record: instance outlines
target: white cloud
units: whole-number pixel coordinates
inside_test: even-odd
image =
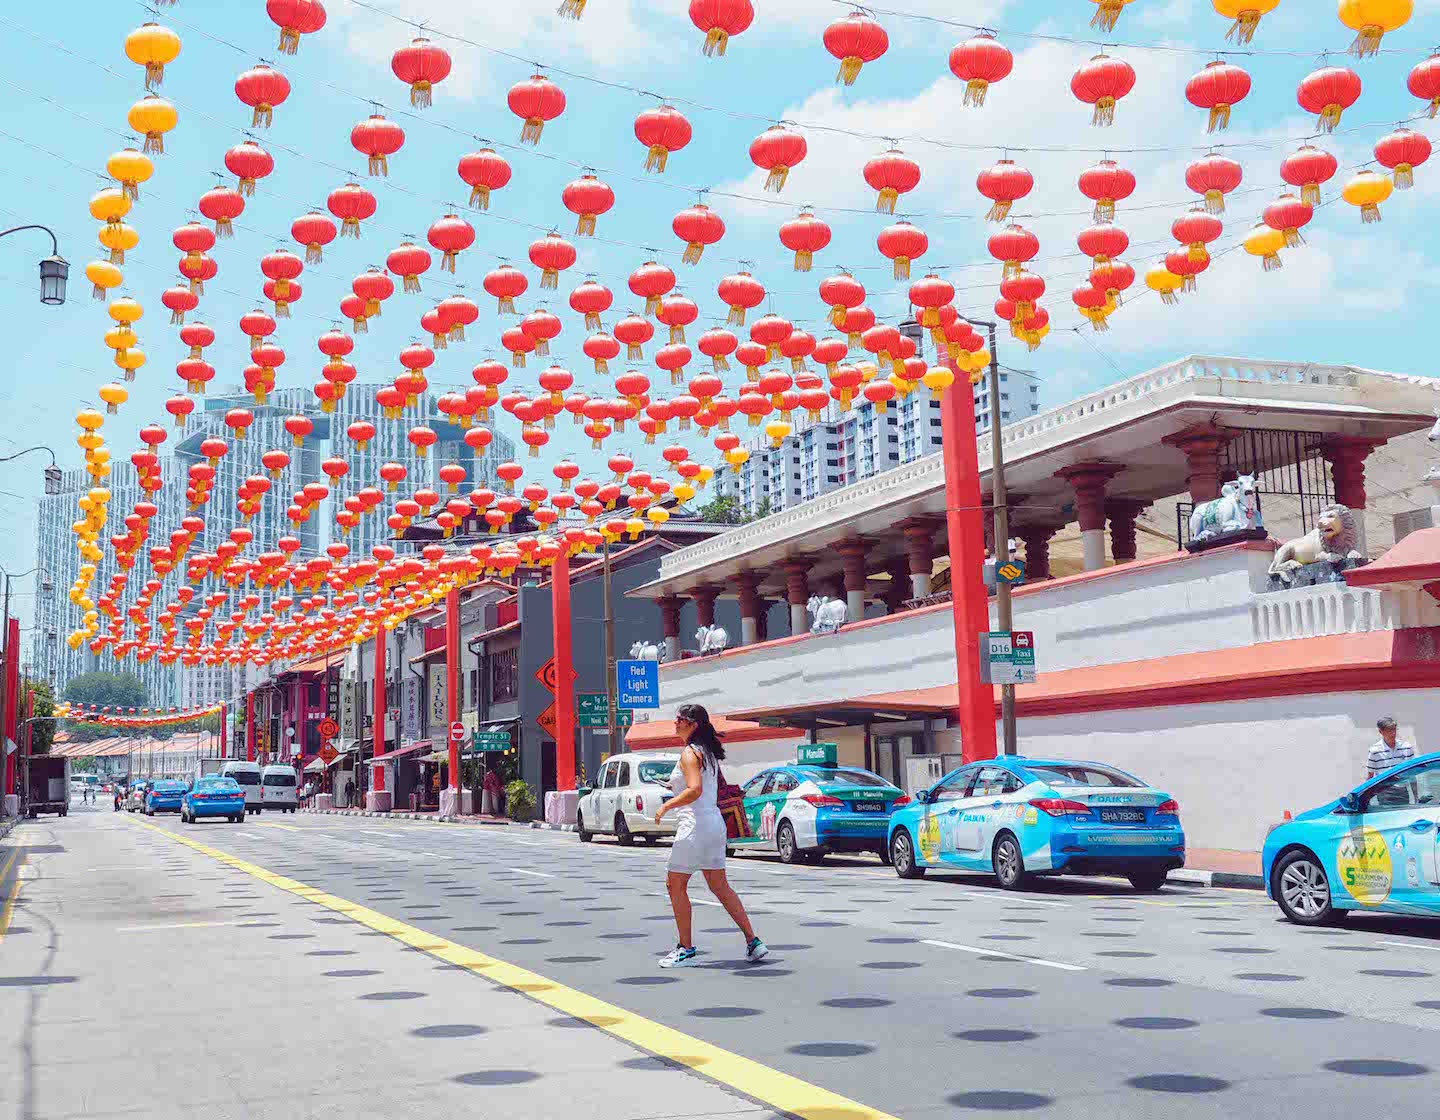
[[[1000,24],[1006,11],[1013,7],[1012,0],[974,0],[960,8],[951,0],[912,0],[903,7],[908,16],[932,18],[913,18],[877,13],[874,18],[885,28],[892,47],[931,41],[957,41],[969,37],[971,31],[948,21],[962,20],[967,25],[992,26]],[[756,19],[745,35],[759,37],[772,35],[811,36],[818,40],[828,24],[848,13],[849,7],[834,0],[783,0],[770,6],[756,5]]]

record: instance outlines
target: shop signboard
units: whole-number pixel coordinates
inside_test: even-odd
[[[433,664],[429,666],[427,681],[428,685],[428,700],[426,722],[427,729],[436,729],[445,727],[447,722],[447,670],[445,664]]]

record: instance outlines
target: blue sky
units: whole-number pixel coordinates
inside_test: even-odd
[[[1002,359],[1037,376],[1047,408],[1190,352],[1357,364],[1430,375],[1432,346],[1423,325],[1435,299],[1440,157],[1416,171],[1416,189],[1390,199],[1381,225],[1365,227],[1343,202],[1322,207],[1283,271],[1267,275],[1243,252],[1220,257],[1177,309],[1144,298],[1115,316],[1109,333],[1082,332],[1068,294],[1088,270],[1073,237],[1089,220],[1074,179],[1107,145],[1141,180],[1119,218],[1133,241],[1128,258],[1140,274],[1171,245],[1168,224],[1189,202],[1183,167],[1208,144],[1203,113],[1183,101],[1184,81],[1225,45],[1226,23],[1205,0],[1137,0],[1123,14],[1110,51],[1133,65],[1139,79],[1110,130],[1096,130],[1068,87],[1074,67],[1097,50],[1088,1],[987,0],[965,6],[910,0],[903,15],[881,13],[892,48],[848,89],[834,85],[836,63],[821,47],[822,28],[846,9],[825,0],[765,4],[723,59],[706,59],[682,4],[592,0],[579,24],[555,18],[552,0],[330,3],[328,26],[284,59],[261,1],[186,0],[161,14],[185,44],[161,91],[178,105],[181,121],[130,219],[142,241],[126,266],[127,290],[147,305],[139,334],[149,358],[122,413],[104,429],[122,470],[139,426],[164,417],[162,401],[180,388],[172,367],[185,353],[158,299],[176,275],[170,232],[186,220],[250,119],[231,91],[234,75],[260,57],[276,61],[294,85],[271,130],[257,133],[278,163],[215,256],[221,268],[200,309],[220,339],[207,353],[221,383],[236,383],[247,357],[236,320],[259,301],[259,257],[289,240],[289,223],[362,167],[348,132],[377,99],[408,133],[387,180],[369,181],[380,202],[359,243],[338,241],[302,278],[304,296],[278,338],[289,354],[280,383],[311,385],[322,364],[313,340],[331,324],[352,277],[466,197],[455,162],[482,137],[501,145],[515,173],[486,214],[466,212],[480,234],[455,277],[483,307],[469,344],[440,354],[431,385],[469,385],[469,367],[498,348],[500,326],[479,282],[502,255],[533,274],[522,310],[541,295],[525,249],[550,226],[574,233],[559,191],[590,165],[618,195],[592,243],[573,238],[581,257],[549,304],[566,322],[554,355],[588,392],[603,388],[580,351],[584,327],[564,302],[570,288],[592,271],[615,291],[617,313],[634,305],[624,280],[655,246],[702,309],[699,329],[724,318],[714,284],[744,258],[771,292],[773,308],[820,335],[824,326],[815,284],[838,265],[854,269],[882,317],[898,319],[906,300],[873,242],[883,224],[859,170],[885,144],[859,135],[900,137],[924,178],[899,209],[928,232],[931,248],[921,264],[951,276],[962,310],[987,315],[999,281],[974,177],[1006,148],[1036,175],[1036,191],[1016,209],[1043,244],[1034,268],[1047,278],[1054,332],[1035,355],[1006,342]],[[123,36],[147,16],[141,6],[77,0],[0,15],[10,47],[0,144],[0,224],[40,221],[55,228],[72,266],[71,301],[57,310],[37,305],[35,264],[49,249],[41,234],[6,238],[0,258],[1,318],[14,372],[0,386],[0,454],[41,441],[78,466],[72,413],[116,372],[100,339],[108,321],[81,274],[98,249],[86,205],[108,154],[125,144],[127,107],[143,92],[141,71],[122,55]],[[1247,193],[1232,200],[1221,247],[1235,244],[1281,187],[1278,164],[1314,127],[1295,102],[1295,86],[1325,49],[1341,53],[1351,40],[1328,0],[1284,0],[1262,25],[1247,66],[1255,86],[1218,140],[1245,165]],[[1417,0],[1415,16],[1378,58],[1357,62],[1365,93],[1327,144],[1346,169],[1370,159],[1372,142],[1418,109],[1404,78],[1440,36],[1437,0]],[[969,30],[935,21],[959,17],[998,28],[1017,63],[980,111],[965,109],[945,57]],[[388,59],[414,32],[385,10],[430,23],[456,64],[427,112],[414,114]],[[395,355],[418,331],[418,316],[452,288],[431,270],[422,297],[395,297],[352,356],[363,380],[398,373]],[[696,135],[661,177],[646,176],[631,121],[657,98],[579,76],[677,98]],[[0,565],[29,568],[42,456],[0,467],[0,507],[13,529],[0,544]],[[569,103],[534,150],[518,148],[519,122],[505,107],[504,90],[532,71],[532,60],[550,66]],[[809,154],[775,202],[747,157],[748,144],[773,119],[794,120],[807,135]],[[728,231],[695,268],[682,266],[669,219],[706,188]],[[775,229],[803,203],[814,204],[835,230],[811,274],[795,274]],[[600,466],[564,422],[558,447]],[[511,379],[532,391],[539,361]],[[1428,119],[1413,126],[1440,137]]]

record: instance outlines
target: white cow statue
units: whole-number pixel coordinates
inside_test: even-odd
[[[847,619],[847,604],[841,600],[818,596],[810,596],[807,605],[807,611],[812,618],[810,630],[811,634],[835,633],[842,627]]]
[[[698,653],[702,654],[719,653],[724,651],[728,646],[728,632],[721,626],[716,625],[708,627],[701,626],[695,633],[695,639],[699,645]]]
[[[630,648],[630,655],[632,659],[641,660],[650,660],[659,662],[663,660],[663,648],[653,643],[642,641],[636,641]]]
[[[1191,542],[1199,542],[1232,533],[1264,528],[1258,504],[1256,481],[1254,475],[1241,475],[1234,480],[1223,484],[1221,498],[1195,505],[1190,522]]]

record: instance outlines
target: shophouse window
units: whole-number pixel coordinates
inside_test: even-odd
[[[491,655],[491,688],[493,700],[497,702],[515,699],[518,695],[518,658],[515,650],[499,651]]]

